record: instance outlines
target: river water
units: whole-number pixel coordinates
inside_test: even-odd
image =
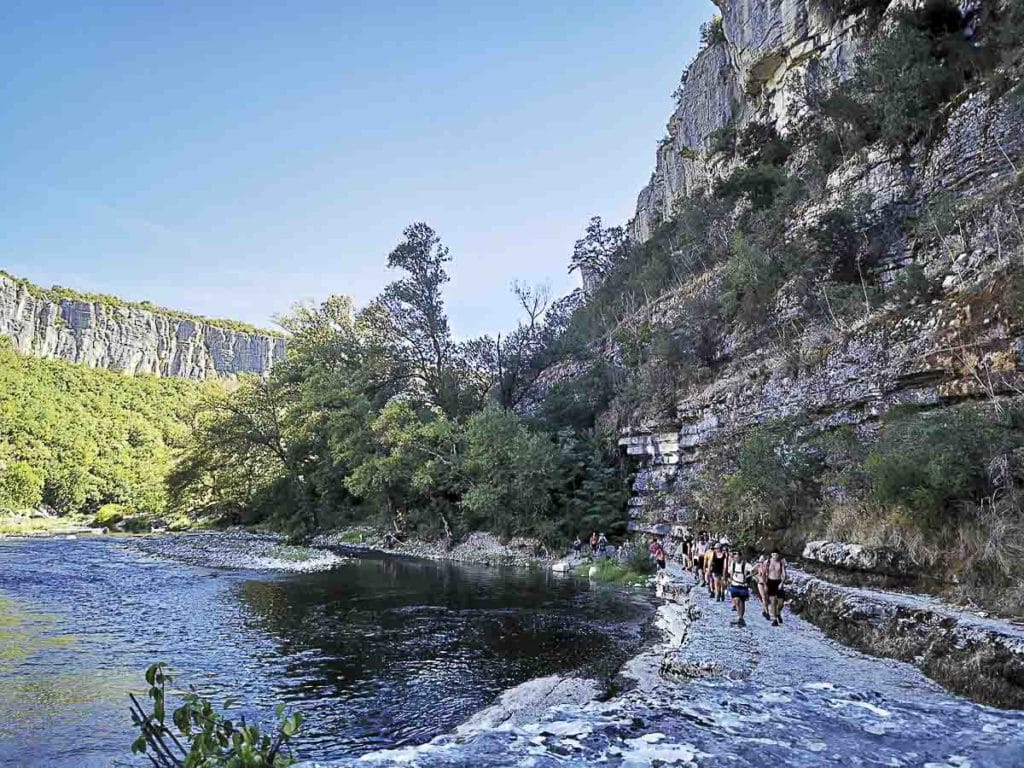
[[[423,743],[456,727],[504,690],[538,676],[562,672],[607,678],[642,645],[644,621],[654,609],[649,595],[601,587],[539,571],[497,569],[368,556],[339,560],[328,570],[310,573],[206,567],[168,559],[166,552],[190,561],[270,568],[305,568],[304,561],[278,557],[257,538],[195,537],[185,543],[105,539],[0,541],[0,766],[90,767],[125,763],[133,732],[127,710],[127,691],[144,689],[140,672],[157,659],[181,671],[180,681],[219,697],[239,695],[243,700],[240,712],[257,719],[283,700],[308,718],[295,752],[304,760],[338,759]]]

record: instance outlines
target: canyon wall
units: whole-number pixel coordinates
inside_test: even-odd
[[[76,298],[56,298],[25,282],[0,273],[0,335],[9,338],[17,351],[45,358],[62,359],[96,368],[104,368],[132,375],[141,374],[181,377],[196,380],[233,377],[243,374],[266,375],[276,361],[284,358],[287,339],[275,334],[236,329],[229,326],[131,305]]]
[[[752,428],[781,420],[798,420],[805,437],[844,427],[870,440],[880,418],[895,406],[912,405],[940,410],[967,401],[986,402],[1024,392],[1024,329],[1007,276],[1024,257],[1024,174],[1024,99],[1012,91],[981,82],[968,89],[945,108],[935,134],[905,149],[870,144],[828,176],[823,194],[793,211],[789,232],[814,229],[823,211],[853,199],[864,199],[873,225],[889,228],[882,252],[873,255],[864,281],[885,290],[915,264],[935,288],[930,298],[901,305],[884,293],[857,319],[809,317],[784,285],[763,325],[731,328],[720,341],[714,366],[699,380],[678,381],[673,407],[640,406],[629,418],[619,445],[641,462],[629,513],[631,530],[678,534],[693,518],[687,502],[694,483],[712,455],[729,455]],[[756,120],[787,134],[810,90],[843,80],[864,40],[857,16],[832,19],[810,0],[717,0],[723,15],[723,39],[705,48],[690,67],[650,184],[641,192],[630,234],[640,242],[651,237],[657,224],[670,218],[677,201],[723,177],[729,168],[709,144],[715,130]],[[634,320],[673,330],[682,326],[693,297],[712,294],[721,286],[721,264],[645,306]],[[957,221],[950,231],[906,223],[929,220],[939,198],[951,199]],[[890,16],[901,3],[895,1],[880,13]],[[828,275],[813,278],[825,286]]]

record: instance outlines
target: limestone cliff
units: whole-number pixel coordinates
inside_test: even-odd
[[[271,333],[243,330],[212,322],[134,305],[89,298],[59,297],[4,274],[0,274],[0,334],[9,338],[17,351],[46,358],[59,358],[93,367],[135,374],[183,377],[196,380],[232,377],[242,374],[264,375],[285,355],[286,338]]]
[[[969,400],[985,402],[1024,392],[1024,325],[1009,276],[1024,256],[1024,100],[1004,83],[1019,82],[1020,71],[1013,64],[999,83],[976,82],[945,105],[928,138],[900,150],[873,143],[844,161],[826,177],[823,190],[791,211],[789,233],[815,229],[823,210],[853,199],[866,200],[868,225],[888,232],[875,253],[857,263],[870,264],[860,279],[869,309],[853,319],[808,315],[791,292],[796,276],[781,288],[766,316],[757,325],[732,324],[715,343],[714,359],[699,377],[681,377],[674,383],[672,407],[646,403],[627,415],[620,446],[641,461],[630,512],[633,530],[666,533],[693,520],[688,504],[695,482],[711,457],[729,455],[752,427],[784,419],[799,419],[803,436],[844,427],[870,439],[880,417],[899,404],[941,409]],[[727,174],[722,157],[711,148],[709,138],[718,128],[758,121],[785,134],[806,106],[808,90],[843,80],[866,38],[861,16],[832,17],[814,0],[716,0],[723,14],[723,38],[705,48],[689,68],[650,184],[642,191],[631,229],[635,241],[648,240],[659,222],[669,220],[679,200]],[[638,310],[630,321],[681,333],[695,297],[714,296],[722,284],[722,263],[712,265]],[[918,268],[934,288],[927,298],[900,305],[886,292],[911,266]],[[955,225],[940,232],[931,220],[941,200],[952,201]],[[813,275],[812,295],[823,296],[828,274]],[[898,0],[879,10],[883,24],[902,3]],[[867,284],[876,286],[880,297],[867,301]],[[607,359],[621,361],[620,351],[609,345]]]
[[[857,33],[859,14],[836,18],[815,0],[715,0],[722,12],[722,36],[703,49],[685,71],[676,107],[668,122],[666,139],[660,144],[651,181],[639,194],[636,214],[629,228],[633,237],[641,242],[649,238],[657,224],[672,216],[676,202],[717,176],[721,169],[708,151],[711,134],[730,125],[739,127],[756,118],[774,124],[784,133],[792,117],[801,109],[807,93],[848,75],[860,41]]]

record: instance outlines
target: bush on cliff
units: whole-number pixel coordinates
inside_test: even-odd
[[[859,61],[855,76],[842,87],[843,95],[864,107],[857,114],[867,121],[868,128],[864,133],[869,141],[876,138],[893,147],[910,145],[928,132],[938,115],[938,107],[963,88],[970,78],[980,73],[985,61],[983,51],[973,46],[963,33],[965,20],[958,6],[951,0],[928,0],[921,7],[900,12],[893,27],[886,33],[873,38]]]
[[[714,462],[706,468],[700,480],[697,502],[703,522],[715,530],[733,532],[743,543],[778,543],[780,533],[786,529],[797,529],[804,518],[814,513],[820,496],[818,485],[821,467],[818,457],[797,441],[795,423],[783,420],[752,430],[742,441],[733,460]]]
[[[897,411],[887,416],[876,445],[866,459],[865,468],[871,483],[871,498],[877,504],[905,509],[920,527],[940,526],[978,507],[996,492],[991,470],[991,463],[1024,445],[1024,432],[1016,414],[983,413],[973,408],[965,407],[933,414]]]

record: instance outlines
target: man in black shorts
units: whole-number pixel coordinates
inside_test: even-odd
[[[772,619],[772,626],[779,626],[782,622],[782,612],[784,597],[783,587],[786,577],[785,561],[778,552],[773,552],[765,567],[767,608]]]

